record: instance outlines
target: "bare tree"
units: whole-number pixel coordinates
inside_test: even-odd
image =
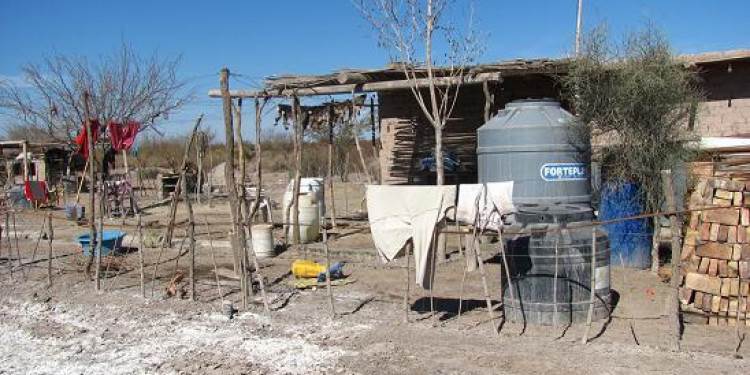
[[[36,131],[47,135],[51,138],[63,141],[71,140],[84,122],[82,93],[89,92],[91,116],[104,121],[111,119],[139,121],[142,130],[158,125],[157,118],[164,118],[170,112],[182,106],[188,97],[184,90],[185,82],[177,78],[176,71],[181,58],[163,59],[155,53],[147,57],[142,57],[129,48],[125,43],[114,54],[92,61],[82,56],[69,56],[58,52],[46,57],[39,63],[29,63],[23,69],[23,85],[8,81],[0,81],[0,110],[15,121],[12,127]]]
[[[434,129],[435,141],[435,154],[437,173],[437,184],[441,186],[444,182],[442,135],[456,103],[462,80],[470,65],[482,54],[484,47],[479,36],[474,32],[473,17],[469,15],[465,26],[461,27],[448,15],[454,0],[351,0],[378,33],[379,45],[389,51],[391,60],[397,64],[411,83],[411,91],[424,115]],[[436,84],[436,79],[444,77],[455,79],[458,83],[454,86],[449,85],[441,86]],[[425,91],[417,85],[419,79],[428,79],[428,86]],[[438,69],[437,64],[445,66]]]

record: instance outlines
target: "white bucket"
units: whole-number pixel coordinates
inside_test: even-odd
[[[273,236],[272,232],[273,226],[272,224],[258,224],[251,226],[252,244],[255,253],[258,258],[267,258],[274,257],[275,255]]]
[[[314,195],[308,194],[301,194],[299,197],[299,212],[300,242],[303,243],[308,243],[316,241],[318,240],[320,229],[320,223],[319,208]],[[288,232],[288,238],[293,239],[293,225],[289,224],[287,228]],[[293,220],[293,212],[288,220],[290,224]]]

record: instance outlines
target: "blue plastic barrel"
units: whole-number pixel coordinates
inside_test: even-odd
[[[126,234],[125,232],[117,231],[104,231],[102,237],[102,243],[101,254],[104,256],[121,248],[123,238]],[[83,252],[86,256],[90,254],[90,237],[88,233],[77,237],[77,241],[82,247]],[[95,238],[93,242],[95,248],[96,247],[98,238]]]
[[[611,254],[611,265],[616,266],[621,266],[640,269],[648,269],[651,264],[651,249],[653,229],[651,219],[635,219],[605,225],[604,228],[608,235]],[[608,182],[601,191],[601,204],[599,216],[602,221],[624,218],[642,214],[644,209],[640,188],[635,184],[629,183]]]

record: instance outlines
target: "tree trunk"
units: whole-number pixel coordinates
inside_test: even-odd
[[[96,181],[95,168],[94,147],[91,121],[88,104],[89,100],[89,96],[88,92],[84,92],[83,97],[84,105],[85,127],[87,135],[87,144],[89,172],[89,235],[90,233],[89,242],[90,253],[87,261],[85,271],[86,278],[90,280],[91,270],[94,260],[94,248],[93,243],[95,236],[95,185]],[[82,175],[82,179],[86,178]]]
[[[435,127],[435,160],[437,177],[436,184],[439,185],[443,185],[445,180],[444,179],[444,166],[443,147],[443,143],[442,134],[443,130],[441,126],[437,126],[439,127]]]

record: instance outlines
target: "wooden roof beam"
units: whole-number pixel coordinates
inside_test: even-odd
[[[230,90],[230,97],[237,98],[267,97],[306,96],[345,94],[356,93],[389,91],[409,89],[415,84],[420,88],[424,88],[429,86],[429,79],[423,78],[414,80],[398,80],[356,84],[329,85],[316,87],[281,89],[255,90]],[[502,82],[502,75],[498,72],[493,72],[489,73],[480,73],[472,76],[456,77],[441,77],[435,78],[435,85],[443,87],[448,86],[454,86],[461,82],[461,85],[478,84],[488,81],[493,81]],[[221,97],[221,90],[213,89],[208,92],[208,96],[216,98]]]

